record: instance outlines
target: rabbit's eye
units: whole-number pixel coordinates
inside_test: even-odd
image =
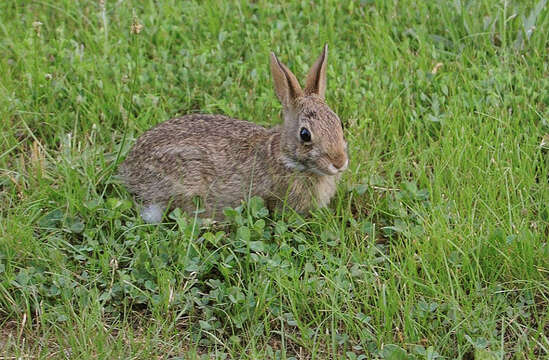
[[[311,140],[311,134],[309,130],[305,128],[301,128],[300,133],[301,140],[305,142],[310,142]]]

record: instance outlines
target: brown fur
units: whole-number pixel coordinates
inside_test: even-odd
[[[271,66],[277,95],[283,105],[284,124],[269,130],[253,123],[218,115],[189,115],[168,120],[145,132],[138,140],[118,170],[127,188],[146,206],[154,205],[164,209],[170,204],[190,213],[196,209],[192,199],[196,196],[201,197],[207,216],[221,219],[223,207],[234,207],[249,196],[262,196],[271,209],[281,207],[284,203],[300,212],[307,212],[315,206],[326,206],[335,192],[337,179],[348,163],[346,145],[339,117],[324,103],[325,75],[327,47],[308,74],[306,91],[302,91],[294,75],[272,53]],[[312,140],[304,144],[299,134],[302,127],[309,129]]]

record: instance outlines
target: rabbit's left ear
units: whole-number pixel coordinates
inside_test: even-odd
[[[303,94],[301,87],[295,76],[283,63],[279,61],[275,54],[271,52],[271,70],[274,82],[276,94],[285,109],[292,108],[295,104],[295,100],[302,96]]]
[[[325,96],[326,84],[326,72],[327,54],[328,48],[327,43],[323,49],[322,53],[314,64],[311,68],[307,76],[306,80],[306,84],[304,92],[308,95],[315,94],[320,96],[323,100]]]

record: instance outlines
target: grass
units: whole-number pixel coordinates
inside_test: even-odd
[[[549,158],[546,139],[549,132],[549,5],[544,1],[305,1],[278,3],[263,1],[29,1],[6,0],[0,3],[0,354],[1,358],[128,358],[411,359],[461,358],[470,359],[528,359],[549,357]],[[163,225],[151,226],[141,222],[128,194],[113,178],[114,170],[137,136],[158,122],[189,112],[222,113],[268,126],[280,122],[281,109],[274,94],[268,66],[268,51],[273,50],[302,78],[325,42],[330,45],[327,100],[344,122],[351,162],[330,208],[317,211],[311,218],[301,219],[289,213],[275,218],[266,213],[259,199],[230,212],[230,225],[212,227],[174,211]]]

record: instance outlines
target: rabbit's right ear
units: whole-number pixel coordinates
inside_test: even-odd
[[[303,92],[299,83],[293,73],[282,63],[278,59],[272,51],[270,65],[275,87],[275,91],[278,98],[284,107],[285,108],[289,108],[294,104],[294,100],[302,96]]]
[[[321,97],[323,100],[325,96],[326,84],[326,65],[327,59],[328,45],[325,43],[322,53],[310,70],[307,76],[305,88],[305,95],[315,94]]]

